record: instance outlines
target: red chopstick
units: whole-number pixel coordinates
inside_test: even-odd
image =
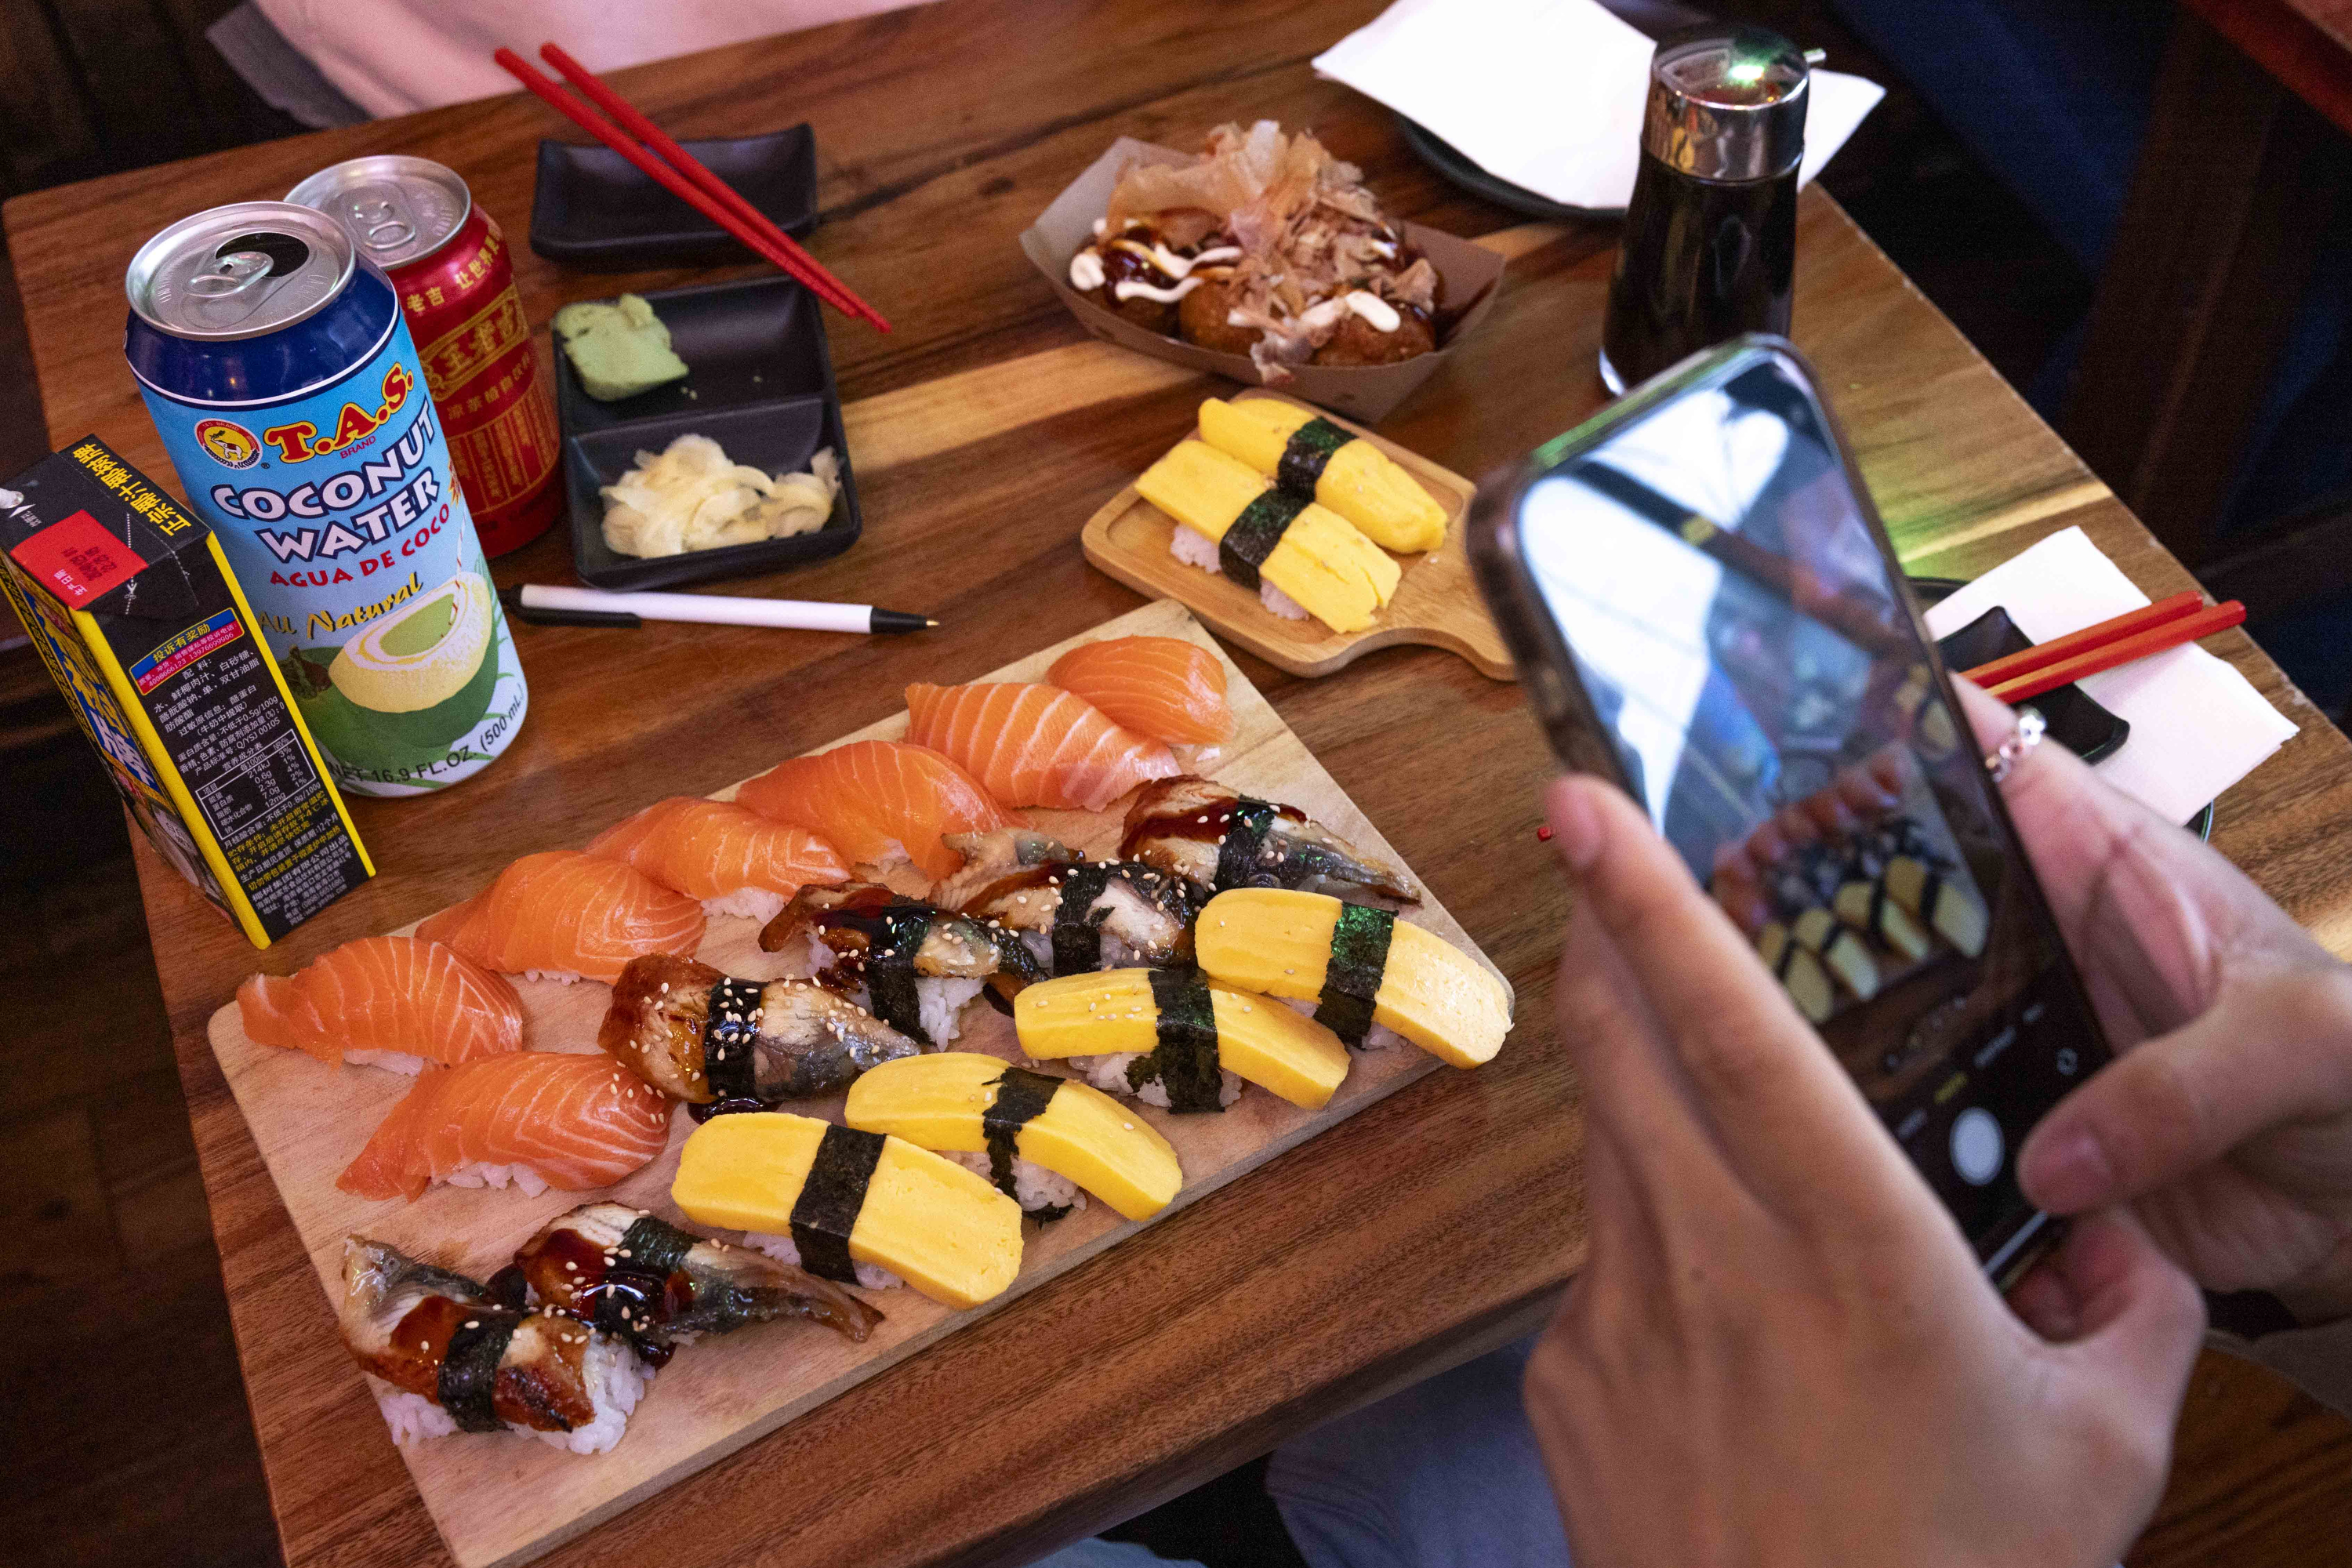
[[[2191,589],[2067,635],[1990,661],[1962,672],[1967,678],[1988,690],[2024,674],[2079,652],[2193,614],[2203,605],[2202,595]]]
[[[848,314],[861,316],[883,331],[890,331],[889,323],[813,258],[788,235],[633,105],[553,42],[541,44],[540,56],[622,127],[648,146],[707,194],[784,251],[806,263],[807,274],[794,274],[823,296],[830,287],[829,301]]]
[[[2120,637],[2107,639],[1987,688],[1991,695],[2011,705],[2072,683],[2086,676],[2112,668],[2200,638],[2242,623],[2246,616],[2242,602],[2232,600],[2168,618]]]
[[[530,91],[621,155],[639,170],[740,240],[755,253],[803,284],[820,298],[847,314],[863,316],[886,331],[888,324],[786,238],[790,250],[769,240],[679,173],[653,155],[509,49],[501,47],[493,58]]]

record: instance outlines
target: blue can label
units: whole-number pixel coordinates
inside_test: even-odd
[[[345,790],[394,796],[445,788],[486,766],[510,742],[527,710],[527,689],[405,321],[396,316],[384,343],[346,376],[300,395],[261,405],[184,403],[142,384],[142,394],[190,498],[220,539],[314,738]]]

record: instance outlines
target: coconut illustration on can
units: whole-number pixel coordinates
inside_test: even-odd
[[[492,588],[481,574],[466,570],[366,626],[337,648],[296,648],[289,657],[289,679],[314,736],[355,767],[394,769],[449,747],[474,729],[488,712],[499,676],[498,647],[504,632]]]

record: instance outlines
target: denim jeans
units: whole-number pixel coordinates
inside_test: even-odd
[[[1560,1519],[1521,1402],[1520,1383],[1533,1342],[1531,1338],[1504,1348],[1302,1435],[1276,1450],[1265,1482],[1296,1545],[1313,1568],[1568,1568],[1569,1553]],[[1161,1561],[1139,1546],[1089,1539],[1038,1561],[1032,1568],[1150,1568]]]

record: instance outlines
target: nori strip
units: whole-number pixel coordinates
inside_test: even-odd
[[[844,1283],[856,1283],[856,1269],[847,1247],[884,1143],[884,1135],[835,1125],[827,1126],[790,1217],[790,1230],[800,1253],[802,1268],[814,1275]]]
[[[1277,464],[1276,481],[1282,489],[1312,500],[1320,477],[1334,452],[1357,437],[1327,419],[1318,416],[1299,427],[1290,437]]]
[[[616,1250],[620,1261],[634,1270],[665,1276],[684,1269],[687,1256],[697,1241],[697,1237],[648,1214],[635,1221],[624,1235]]]
[[[1220,564],[1225,575],[1254,592],[1260,587],[1260,569],[1294,520],[1309,501],[1275,487],[1260,494],[1242,510],[1219,542]]]
[[[1114,872],[1111,863],[1096,861],[1066,866],[1056,873],[1061,892],[1052,932],[1052,973],[1061,975],[1095,972],[1101,963],[1101,925],[1109,911],[1095,917],[1092,907],[1101,899]]]
[[[758,1037],[763,984],[723,977],[713,985],[709,995],[703,1037],[705,1076],[716,1100],[757,1099],[755,1041]]]
[[[1241,796],[1232,807],[1226,831],[1219,846],[1214,887],[1219,891],[1247,886],[1279,810],[1275,803]]]
[[[922,1026],[913,963],[936,912],[927,906],[909,904],[887,906],[877,918],[882,932],[869,949],[865,967],[873,1014],[924,1046],[936,1044]]]
[[[1017,1137],[1024,1125],[1044,1112],[1065,1079],[1011,1066],[995,1080],[998,1089],[992,1103],[981,1113],[992,1184],[1007,1195],[1017,1198],[1016,1183],[1011,1165],[1018,1156]]]
[[[1374,1002],[1383,977],[1395,921],[1393,912],[1363,905],[1343,904],[1336,922],[1323,985],[1314,1019],[1330,1029],[1350,1047],[1360,1047],[1373,1022]]]
[[[1157,1013],[1157,1048],[1129,1065],[1129,1085],[1137,1089],[1157,1078],[1166,1088],[1172,1113],[1223,1111],[1221,1072],[1213,999],[1206,980],[1196,971],[1153,968],[1149,973]]]
[[[436,1380],[436,1399],[462,1431],[478,1433],[501,1431],[504,1424],[496,1414],[494,1397],[498,1367],[525,1314],[480,1306],[450,1334]]]

